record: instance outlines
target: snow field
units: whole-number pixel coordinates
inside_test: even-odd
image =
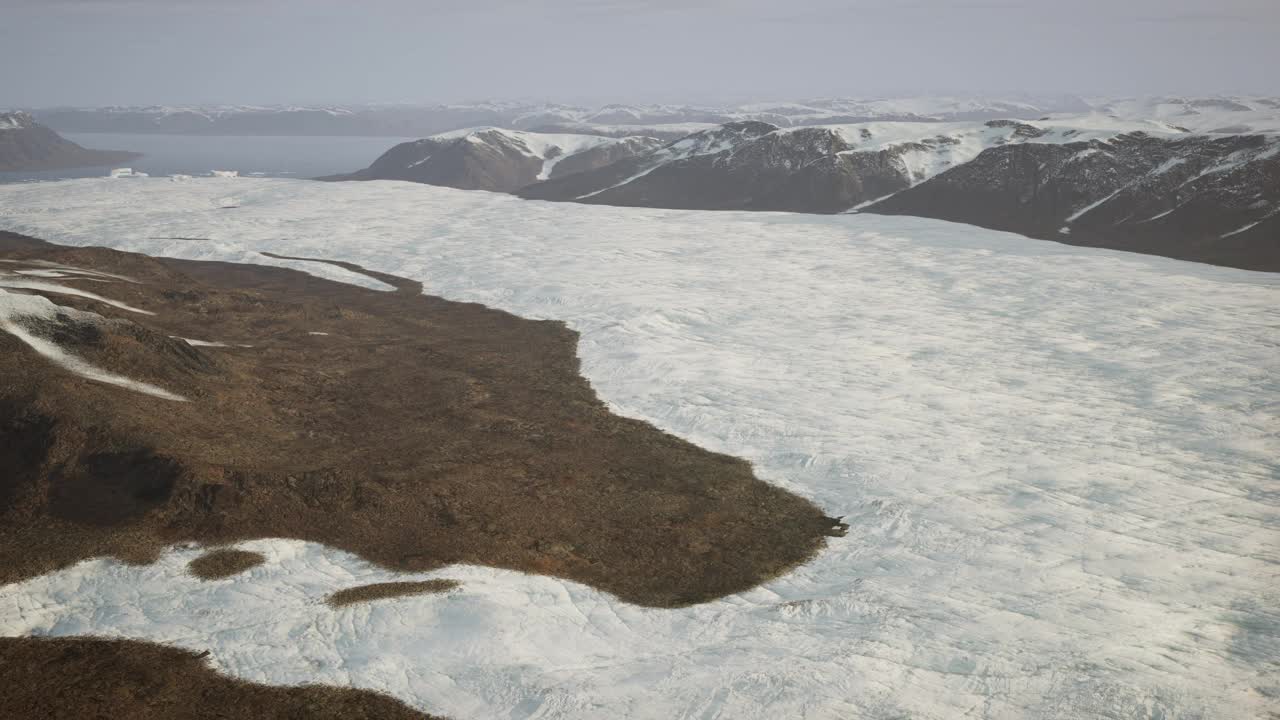
[[[272,538],[242,545],[268,555],[268,563],[234,579],[202,583],[184,573],[196,549],[176,548],[150,567],[96,560],[0,589],[0,633],[145,638],[210,652],[215,667],[242,678],[271,683],[326,682],[385,690],[425,710],[457,718],[895,718],[1252,718],[1278,711],[1276,608],[1280,603],[1277,545],[1280,276],[1037,241],[943,222],[897,217],[670,211],[527,202],[508,196],[390,182],[344,183],[209,178],[186,182],[89,180],[0,187],[0,227],[48,239],[196,259],[266,262],[256,251],[344,260],[423,281],[429,293],[565,322],[581,332],[582,371],[615,412],[647,420],[707,448],[749,459],[763,478],[806,496],[851,525],[817,560],[751,592],[682,610],[641,609],[574,582],[484,568],[452,567],[427,575],[396,576],[326,547]],[[321,600],[336,589],[401,577],[459,579],[458,592],[331,610]],[[230,192],[240,200],[234,211],[210,201]],[[286,263],[328,276],[328,265]]]

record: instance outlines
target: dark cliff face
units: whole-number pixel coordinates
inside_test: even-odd
[[[604,166],[653,149],[661,142],[650,138],[627,138],[611,141],[571,154],[554,144],[545,149],[530,140],[529,136],[490,128],[451,138],[429,138],[397,145],[381,156],[368,168],[352,174],[321,178],[325,180],[400,180],[463,189],[511,192],[540,181],[548,160],[554,160],[549,177],[560,177]]]
[[[720,157],[743,142],[777,131],[777,126],[751,121],[729,124],[695,133],[648,153],[623,160],[604,167],[522,189],[518,194],[524,198],[558,201],[576,201],[612,205],[687,208],[704,208],[708,196],[717,198],[721,202],[737,194],[737,189],[706,182],[698,176],[701,159]]]
[[[111,164],[125,162],[138,157],[137,153],[118,151],[107,151],[87,149],[62,137],[48,128],[37,123],[26,113],[0,113],[0,171],[36,171]]]
[[[328,179],[372,180],[377,179],[400,180],[472,190],[511,191],[536,181],[544,162],[522,150],[500,133],[490,131],[477,134],[477,138],[427,139],[397,145],[381,156],[368,168],[349,176],[340,176]]]
[[[856,152],[836,131],[817,127],[782,132],[774,125],[751,121],[729,124],[695,134],[649,154],[591,172],[526,188],[518,193],[525,198],[613,205],[722,210],[738,209],[833,213],[909,186],[909,180],[901,163],[894,161],[902,149]]]
[[[1258,135],[1164,139],[1133,132],[1110,140],[1056,145],[1029,143],[990,148],[972,160],[867,208],[866,212],[922,216],[967,223],[1075,244],[1098,246],[1261,270],[1280,270],[1280,139]]]
[[[548,179],[556,179],[608,166],[623,160],[650,152],[665,144],[656,138],[644,137],[626,137],[615,143],[600,145],[565,157],[557,162],[548,175]]]

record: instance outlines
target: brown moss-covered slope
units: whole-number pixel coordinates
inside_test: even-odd
[[[447,592],[460,586],[457,581],[444,579],[434,579],[420,582],[392,582],[371,584],[348,588],[332,593],[326,600],[327,604],[336,608],[381,600],[428,594],[437,594]]]
[[[195,576],[205,580],[216,580],[235,576],[247,571],[264,563],[265,557],[260,553],[231,549],[217,549],[206,553],[188,563],[188,570]]]
[[[19,719],[80,720],[114,719],[143,720],[224,720],[232,718],[267,720],[427,720],[430,718],[387,696],[360,690],[319,686],[271,687],[237,681],[214,672],[200,656],[186,651],[141,642],[86,639],[0,638],[0,717]]]
[[[701,449],[641,422],[612,415],[577,371],[576,334],[560,323],[526,320],[496,310],[422,295],[407,281],[398,292],[378,292],[274,267],[166,260],[96,248],[64,248],[12,235],[0,235],[0,259],[28,263],[51,262],[131,277],[134,281],[56,280],[156,313],[147,317],[81,298],[49,294],[52,301],[113,319],[92,325],[66,318],[30,329],[100,367],[187,397],[180,403],[81,378],[38,355],[10,333],[0,332],[0,538],[0,582],[10,582],[101,554],[144,563],[173,542],[225,543],[261,537],[290,537],[327,543],[391,568],[418,572],[461,561],[567,577],[644,605],[679,606],[747,589],[810,558],[840,526],[811,503],[754,477],[747,462]],[[226,347],[192,346],[177,337],[227,343]]]

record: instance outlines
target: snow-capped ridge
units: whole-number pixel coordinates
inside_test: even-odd
[[[0,113],[0,131],[26,129],[34,127],[36,123],[34,119],[29,113],[22,111],[16,111],[14,112]]]
[[[68,324],[101,325],[107,321],[98,314],[58,305],[39,293],[59,294],[79,297],[133,313],[148,315],[152,313],[109,298],[54,281],[67,278],[88,278],[103,282],[129,279],[98,272],[63,266],[41,266],[33,270],[13,270],[0,265],[0,330],[19,340],[45,359],[80,377],[166,400],[184,402],[185,398],[160,387],[103,369],[68,351],[43,333],[34,329],[33,324],[57,326]]]
[[[887,98],[826,98],[803,101],[756,102],[740,105],[658,104],[615,103],[594,108],[547,102],[513,101],[483,101],[467,103],[286,106],[237,105],[185,105],[93,108],[52,108],[38,111],[38,118],[61,131],[271,135],[306,134],[424,136],[444,131],[487,124],[529,131],[547,125],[647,126],[696,123],[713,124],[756,119],[784,127],[884,120],[943,122],[1007,117],[1032,118],[1059,112],[1083,112],[1090,107],[1076,98],[891,97]]]
[[[551,178],[598,167],[654,149],[662,144],[658,139],[638,136],[616,137],[597,135],[529,132],[495,127],[475,127],[446,132],[395,146],[378,158],[369,168],[350,175],[325,178],[332,180],[368,180],[381,179],[404,180],[461,188],[510,192]]]

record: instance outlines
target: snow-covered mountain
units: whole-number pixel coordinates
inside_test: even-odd
[[[759,122],[738,122],[695,133],[666,147],[595,170],[526,187],[518,193],[525,198],[610,205],[726,210],[735,209],[833,213],[854,210],[937,217],[1083,244],[1093,244],[1258,269],[1280,269],[1280,133],[1231,135],[1193,133],[1162,120],[1129,120],[1091,114],[1044,121],[993,120],[982,123],[875,123],[783,128]]]
[[[27,113],[22,112],[0,113],[0,131],[9,130],[18,130],[27,129],[35,127],[34,119]]]
[[[785,204],[798,211],[831,212],[849,207],[848,197],[861,198],[862,188],[840,184],[836,176],[846,169],[839,154],[852,148],[831,128],[810,128],[789,132],[759,121],[738,121],[694,134],[657,150],[595,170],[525,188],[519,193],[526,198],[618,205],[708,209],[776,209]],[[874,186],[882,175],[874,170],[860,179]],[[791,189],[802,185],[807,191],[803,197],[794,197]]]
[[[571,122],[559,122],[535,126],[529,130],[533,132],[557,134],[595,135],[618,138],[634,136],[649,137],[671,142],[701,131],[715,128],[724,123],[698,122],[618,125]]]
[[[1171,137],[1136,132],[1105,139],[1066,143],[1032,142],[989,148],[970,161],[869,207],[868,212],[914,215],[963,222],[1081,244],[1103,246],[1280,272],[1280,135],[1191,135]]]
[[[530,102],[488,102],[438,105],[268,106],[241,105],[54,108],[36,111],[37,118],[59,132],[153,133],[215,135],[332,135],[423,136],[469,127],[490,126],[533,131],[551,126],[648,126],[697,123],[714,124],[756,119],[783,127],[882,120],[903,120],[933,122],[1011,117],[1032,118],[1055,112],[1081,112],[1090,108],[1077,98],[1020,99],[922,97],[877,99],[824,99],[800,102],[777,102],[718,107],[663,104],[614,104],[594,108]]]
[[[1201,97],[1151,97],[1103,100],[1095,101],[1094,108],[1098,114],[1126,120],[1147,119],[1159,120],[1196,132],[1219,134],[1237,134],[1255,132],[1280,132],[1280,98],[1249,96],[1205,96]]]
[[[494,128],[480,128],[447,133],[395,146],[380,157],[368,168],[352,174],[325,178],[329,180],[403,180],[459,188],[510,192],[534,183],[606,166],[626,158],[651,151],[663,144],[661,140],[645,137],[628,137],[616,138],[594,135],[532,133]]]
[[[26,112],[0,113],[0,172],[15,171],[45,170],[117,163],[137,157],[137,153],[118,151],[108,151],[87,149],[60,136],[55,132],[39,123]]]
[[[1013,99],[970,97],[945,97],[923,96],[914,97],[871,99],[827,98],[798,103],[760,103],[741,106],[733,111],[739,118],[762,120],[785,127],[803,125],[852,123],[874,121],[892,121],[941,122],[1003,118],[1033,119],[1053,112],[1082,112],[1091,109],[1083,100],[1074,97]]]
[[[913,214],[957,220],[1076,243],[1099,244],[1257,268],[1273,268],[1275,182],[1268,153],[1280,134],[1280,99],[1249,95],[1110,99],[929,97],[864,99],[837,98],[713,108],[679,105],[611,105],[595,109],[543,103],[495,102],[431,106],[385,106],[354,108],[165,108],[65,111],[59,121],[96,122],[96,118],[149,132],[394,134],[432,137],[392,148],[369,168],[339,179],[398,179],[462,188],[517,192],[525,198],[618,205],[697,209],[741,209],[832,213],[856,210]],[[1177,159],[1183,171],[1221,166],[1236,168],[1197,179],[1155,170]],[[1159,208],[1145,216],[1107,215],[1104,209]],[[1115,198],[1067,222],[1074,214],[1113,193]],[[1016,156],[1035,164],[1016,171],[1006,169]],[[1238,164],[1237,152],[1258,151]]]
[[[1170,134],[1178,132],[1158,122],[1139,125],[1112,123],[1110,127],[1088,128],[1068,123],[1054,125],[1001,121],[958,123],[893,122],[783,128],[757,121],[741,121],[697,132],[665,147],[605,168],[526,189],[520,194],[530,198],[618,205],[643,205],[704,209],[744,209],[840,212],[917,184],[940,172],[973,159],[986,148],[1028,142],[1067,142],[1110,137],[1123,130],[1143,127]]]

